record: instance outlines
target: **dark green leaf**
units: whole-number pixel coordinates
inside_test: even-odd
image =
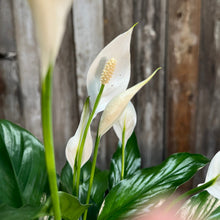
[[[4,120],[0,120],[0,203],[9,205],[9,206],[18,208],[28,204],[34,206],[40,204],[40,200],[44,191],[47,180],[46,167],[45,163],[44,148],[42,144],[31,134],[27,131],[20,127],[8,121]]]
[[[73,193],[73,176],[72,169],[67,161],[61,172],[60,181],[60,187],[62,190],[71,194]],[[80,183],[82,184],[86,182],[90,177],[91,169],[91,163],[89,160],[81,169],[80,179]],[[95,173],[96,174],[100,172],[100,171],[97,167]]]
[[[93,182],[93,186],[91,192],[90,203],[93,206],[89,207],[87,219],[94,219],[97,217],[101,203],[102,203],[104,198],[105,192],[108,188],[108,178],[109,172],[107,171],[102,171],[97,168],[96,169],[96,170]],[[90,179],[91,167],[91,162],[89,161],[82,167],[81,172],[80,185],[79,194],[79,198],[81,203],[85,203],[86,201],[87,193]],[[66,164],[62,170],[61,175],[61,189],[71,194],[72,194],[73,190],[71,189],[73,188],[72,183],[73,179],[72,170],[68,163],[66,163]]]
[[[195,174],[197,170],[205,165],[209,160],[201,155],[195,154],[183,153],[179,153],[171,156],[161,164],[158,166],[138,171],[136,173],[132,178],[126,179],[122,181],[113,188],[109,193],[104,201],[104,204],[98,220],[108,220],[125,219],[129,216],[135,215],[138,210],[149,205],[153,203],[156,198],[159,198],[165,195],[169,195],[174,192],[177,187],[185,182],[191,178]]]
[[[140,169],[141,164],[141,160],[139,150],[137,143],[137,140],[134,132],[131,137],[129,139],[126,145],[125,152],[125,169],[124,178],[126,178],[133,174],[139,169]],[[110,174],[109,179],[110,189],[120,182],[121,174],[121,159],[122,147],[120,142],[117,149],[117,150],[114,154],[112,159],[111,161]]]
[[[64,192],[58,192],[59,194],[60,203],[61,211],[62,218],[66,220],[75,220],[79,219],[79,218],[89,206],[90,205],[82,205],[76,197]],[[53,215],[53,210],[52,205],[50,197],[45,206],[41,211],[41,213],[45,213],[45,215]],[[41,216],[42,216],[42,214],[38,215]]]
[[[41,208],[40,206],[37,207],[25,206],[18,208],[10,207],[6,205],[0,205],[0,219],[3,220],[24,220],[29,219],[27,220],[35,219]]]
[[[73,178],[72,169],[69,164],[67,161],[61,172],[60,179],[60,188],[61,190],[66,192],[70,194],[73,194]]]
[[[94,177],[93,184],[91,192],[90,200],[90,204],[92,204],[88,211],[87,220],[92,220],[97,219],[97,216],[101,205],[104,199],[105,193],[108,188],[108,178],[109,172],[107,171],[99,171],[101,172],[97,172]],[[80,193],[81,197],[80,201],[86,201],[87,193],[89,185],[89,179],[88,180],[80,186]]]
[[[181,209],[181,211],[184,215],[184,219],[191,219],[195,220],[206,219],[210,214],[213,211],[218,207],[218,200],[212,196],[206,191],[203,191],[191,197],[190,199],[185,202]]]

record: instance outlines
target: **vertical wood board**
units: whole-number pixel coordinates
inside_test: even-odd
[[[191,1],[187,0],[188,1],[169,1],[168,13],[169,19],[168,25],[167,46],[167,79],[166,86],[167,102],[166,140],[166,144],[167,148],[166,151],[167,155],[177,152],[185,151],[190,152],[195,152],[195,121],[198,73],[199,55],[200,19],[200,8],[201,4],[200,0]]]
[[[73,34],[72,15],[70,15],[67,24],[66,29],[55,67],[53,78],[53,118],[54,136],[54,140],[56,159],[58,171],[60,171],[65,163],[66,159],[65,154],[65,150],[68,139],[73,136],[77,128],[79,119],[78,106],[77,91],[74,56]]]
[[[41,122],[40,105],[40,85],[39,66],[38,49],[36,45],[34,33],[32,20],[30,10],[27,1],[21,0],[13,0],[14,21],[15,27],[15,32],[17,48],[17,53],[19,74],[21,91],[22,99],[23,103],[24,127],[31,132],[38,138],[42,140]]]
[[[133,44],[133,49],[134,53],[133,60],[133,77],[136,82],[140,82],[149,76],[156,68],[160,67],[164,68],[165,40],[165,28],[166,16],[165,12],[166,8],[166,1],[157,1],[149,0],[147,1],[134,1],[135,15],[135,21],[139,22],[134,33],[135,37]],[[163,116],[164,108],[164,70],[158,72],[156,76],[136,95],[135,101],[138,119],[136,131],[137,136],[142,158],[142,165],[145,167],[159,164],[163,158],[163,126],[164,120]]]

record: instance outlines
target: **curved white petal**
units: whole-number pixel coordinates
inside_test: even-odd
[[[129,102],[138,91],[146,84],[150,81],[150,80],[156,73],[161,68],[157,68],[159,69],[155,70],[153,74],[152,74],[146,79],[132,87],[123,92],[117,96],[114,97],[107,105],[102,115],[100,120],[99,131],[99,136],[101,136],[107,132],[119,118],[122,113],[126,107]]]
[[[71,167],[73,169],[75,161],[77,149],[79,144],[80,138],[80,136],[76,134],[71,138],[69,140],[67,144],[65,152],[67,160]],[[89,159],[92,153],[92,149],[93,145],[92,136],[91,137],[90,127],[86,138],[86,139],[83,151],[81,166],[82,167]]]
[[[125,127],[125,147],[127,142],[127,141],[130,137],[133,132],[136,125],[137,119],[137,117],[135,109],[132,103],[130,102],[129,102],[125,109],[118,120],[113,125],[114,130],[120,141],[122,142],[122,136],[124,125]]]
[[[114,73],[108,84],[106,84],[100,101],[97,109],[95,115],[99,112],[104,110],[109,101],[115,96],[126,90],[130,79],[130,43],[133,27],[126,32],[122,34],[117,37],[106,46],[98,55],[91,65],[88,71],[87,78],[87,85],[88,95],[90,96],[92,105],[93,106],[101,85],[100,80],[101,74],[105,65],[107,61],[113,58],[117,61]]]
[[[36,35],[37,39],[40,49],[40,55],[41,65],[42,79],[44,79],[47,70],[50,64],[54,64],[55,60],[57,56],[62,39],[65,30],[65,26],[67,15],[72,5],[73,0],[33,0],[28,0],[32,13],[35,25]]]
[[[215,155],[212,159],[209,166],[206,177],[205,182],[207,182],[215,178],[219,175],[220,175],[220,150],[219,152],[215,154]],[[219,199],[220,199],[220,177],[219,177],[214,184],[206,189],[211,195]]]
[[[80,121],[79,125],[75,134],[73,137],[71,137],[67,143],[66,150],[65,152],[67,160],[72,168],[74,167],[74,166],[76,155],[77,150],[84,131],[89,117],[90,112],[89,111],[89,99],[87,99],[85,104],[83,110]],[[89,159],[92,153],[93,143],[91,133],[89,128],[85,142],[84,148],[83,151],[81,166],[83,166]]]

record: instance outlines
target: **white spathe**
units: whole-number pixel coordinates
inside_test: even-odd
[[[206,177],[205,182],[207,182],[219,176],[213,185],[207,188],[206,190],[213,196],[218,199],[220,199],[220,167],[220,151],[215,154],[215,155],[212,159],[209,166]]]
[[[98,106],[96,110],[95,115],[99,112],[104,110],[109,101],[115,96],[126,90],[130,79],[130,44],[133,27],[126,32],[122,34],[117,37],[106,46],[97,56],[91,65],[88,71],[87,78],[87,86],[88,94],[90,98],[92,106],[93,107],[101,86],[100,78],[106,62],[113,58],[115,59],[117,63],[114,72],[110,81],[106,84],[103,92]]]
[[[79,125],[76,132],[74,136],[70,138],[67,144],[65,152],[67,160],[71,167],[73,169],[76,157],[76,153],[78,150],[79,145],[88,120],[90,114],[89,109],[89,100],[88,98],[84,106],[80,121]],[[90,128],[89,128],[85,142],[84,146],[83,151],[81,166],[82,167],[89,159],[92,153],[93,145],[92,137],[91,135]]]
[[[128,104],[129,102],[133,97],[144,85],[148,83],[151,79],[157,72],[157,71],[162,68],[158,68],[146,79],[116,96],[108,103],[101,117],[99,127],[99,136],[101,136],[105,134],[113,125],[119,118],[122,113]]]
[[[125,128],[125,147],[127,142],[127,141],[130,137],[133,132],[136,125],[137,119],[137,117],[135,109],[132,103],[130,102],[129,102],[125,109],[117,121],[113,124],[113,128],[120,141],[122,142],[122,136],[124,126]]]
[[[62,40],[65,29],[67,15],[71,8],[73,0],[28,0],[31,9],[34,22],[35,26],[36,37],[40,48],[39,49],[41,64],[41,68],[42,78],[43,80],[45,76],[47,71],[50,64],[54,65]]]

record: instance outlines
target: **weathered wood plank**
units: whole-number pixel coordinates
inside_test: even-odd
[[[95,1],[85,0],[75,0],[73,6],[74,35],[76,54],[76,64],[77,62],[76,70],[78,87],[79,105],[79,109],[81,113],[84,102],[87,96],[86,81],[87,72],[92,62],[98,53],[103,47],[103,19],[102,0]]]
[[[106,0],[104,2],[104,39],[105,45],[107,44],[116,37],[120,34],[128,30],[133,24],[133,5],[132,0],[123,0],[119,1],[115,0],[110,1]],[[111,158],[117,147],[118,139],[115,134],[112,128],[110,131],[108,131],[105,137],[105,147],[106,148],[102,147],[101,152],[103,164],[105,163],[105,168],[109,168]]]
[[[166,1],[142,0],[144,1],[134,1],[134,10],[135,21],[139,22],[134,31],[135,38],[133,44],[133,79],[136,83],[148,77],[158,66],[164,67],[165,41]],[[142,164],[144,167],[159,164],[163,158],[163,132],[164,114],[163,116],[164,108],[164,70],[161,70],[155,78],[138,93],[135,99],[138,120],[136,131],[137,136],[142,158]]]
[[[13,18],[12,7],[12,3],[13,2],[9,1],[0,0],[0,25],[1,29],[0,34],[0,54],[3,56],[10,52],[15,52],[16,48],[15,44],[14,31]]]
[[[13,18],[12,7],[11,1],[4,1],[0,0],[0,25],[1,29],[0,34],[0,118],[9,120],[15,123],[22,124],[22,100],[20,92],[19,78],[17,69],[16,54],[16,50],[14,32]]]
[[[92,62],[98,53],[103,47],[103,4],[102,0],[93,1],[89,0],[75,0],[73,6],[73,11],[74,33],[75,44],[76,64],[77,86],[79,109],[80,114],[81,114],[84,102],[88,96],[86,86],[86,82],[87,72]],[[97,161],[98,166],[104,168],[105,160],[102,152],[105,147],[105,138],[102,138],[100,145],[99,152],[99,157]],[[94,120],[92,128],[92,134],[94,138],[95,138],[98,120]]]
[[[197,108],[196,121],[196,133],[195,137],[196,143],[196,152],[206,155],[210,160],[216,152],[220,150],[220,82],[220,16],[220,1],[218,0],[210,2],[204,0],[202,1],[201,20],[201,33],[200,48],[199,79],[199,88]],[[195,180],[195,184],[201,183],[201,175],[205,176],[205,171]]]
[[[20,86],[18,73],[17,68],[17,62],[13,60],[5,60],[0,59],[0,119],[6,119],[11,121],[14,123],[22,125],[23,123],[22,118],[23,120],[22,113],[23,108],[22,103],[22,98],[20,92]]]
[[[199,87],[199,93],[197,109],[197,117],[196,148],[197,152],[203,153],[209,157],[212,157],[220,147],[220,107],[220,89],[219,85],[220,81],[220,63],[219,65],[220,57],[220,44],[219,46],[220,38],[220,28],[219,24],[220,20],[220,15],[218,18],[217,14],[220,9],[220,1],[213,1],[211,5],[210,2],[204,1],[202,3],[202,12],[201,16],[202,20],[201,32],[200,55],[200,64]]]
[[[13,0],[13,11],[14,16],[15,32],[17,48],[17,52],[19,75],[21,92],[23,109],[24,121],[23,126],[37,137],[42,140],[41,124],[40,103],[40,86],[39,63],[39,59],[37,53],[37,48],[35,40],[31,15],[27,1],[21,0]]]
[[[78,125],[79,117],[78,109],[77,90],[76,85],[75,64],[74,60],[75,58],[73,40],[73,34],[72,15],[70,15],[67,24],[66,32],[64,36],[62,44],[55,67],[54,75],[53,90],[53,117],[54,137],[55,151],[56,157],[57,167],[60,172],[66,160],[65,155],[65,150],[66,144],[69,138],[73,136]]]
[[[198,81],[199,51],[200,17],[201,0],[189,1],[190,0],[183,1],[179,0],[177,1],[169,1],[168,13],[169,19],[168,17],[167,54],[166,52],[167,60],[167,77],[166,90],[167,98],[166,103],[167,110],[166,133],[166,154],[170,154],[183,151],[191,152],[195,152],[195,123],[197,88]]]

